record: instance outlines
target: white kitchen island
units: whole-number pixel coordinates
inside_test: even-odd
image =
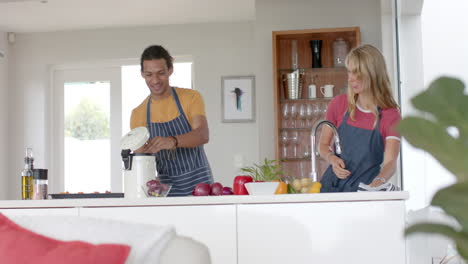
[[[405,263],[405,240],[403,236],[405,225],[405,201],[409,196],[407,192],[362,192],[357,193],[304,194],[275,195],[267,196],[227,196],[126,199],[121,198],[27,201],[6,200],[0,201],[0,211],[6,215],[19,214],[75,215],[123,220],[142,223],[149,223],[175,226],[178,234],[191,237],[209,246],[213,264],[257,264],[261,263],[276,264],[292,263],[297,264],[324,263],[367,263],[392,264]]]

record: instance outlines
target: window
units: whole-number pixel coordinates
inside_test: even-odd
[[[64,88],[64,169],[66,176],[64,180],[65,190],[72,192],[92,192],[100,190],[110,190],[110,98],[110,82],[93,82],[65,83]],[[93,172],[91,174],[89,168],[92,168]]]

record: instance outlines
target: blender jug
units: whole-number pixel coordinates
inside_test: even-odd
[[[155,179],[157,175],[156,166],[156,160],[154,154],[150,153],[134,153],[134,151],[142,147],[149,138],[149,130],[145,127],[137,127],[126,134],[121,140],[121,147],[122,149],[121,154],[124,165],[124,198],[140,198],[147,197],[146,190],[147,188],[146,183],[150,180]]]

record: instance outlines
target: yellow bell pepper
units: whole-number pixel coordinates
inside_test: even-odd
[[[309,193],[320,193],[321,186],[322,186],[320,182],[313,182],[312,187],[309,189]]]
[[[275,192],[275,194],[286,194],[287,192],[288,187],[287,183],[279,181],[279,184]]]

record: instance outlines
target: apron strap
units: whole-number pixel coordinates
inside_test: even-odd
[[[178,109],[179,115],[185,116],[185,114],[182,107],[178,96],[174,88],[172,87],[170,87],[171,91],[171,93],[174,99]],[[151,93],[148,97],[147,107],[147,111],[146,118],[147,127],[149,130],[149,125],[151,122],[151,104],[152,100],[151,97]]]

